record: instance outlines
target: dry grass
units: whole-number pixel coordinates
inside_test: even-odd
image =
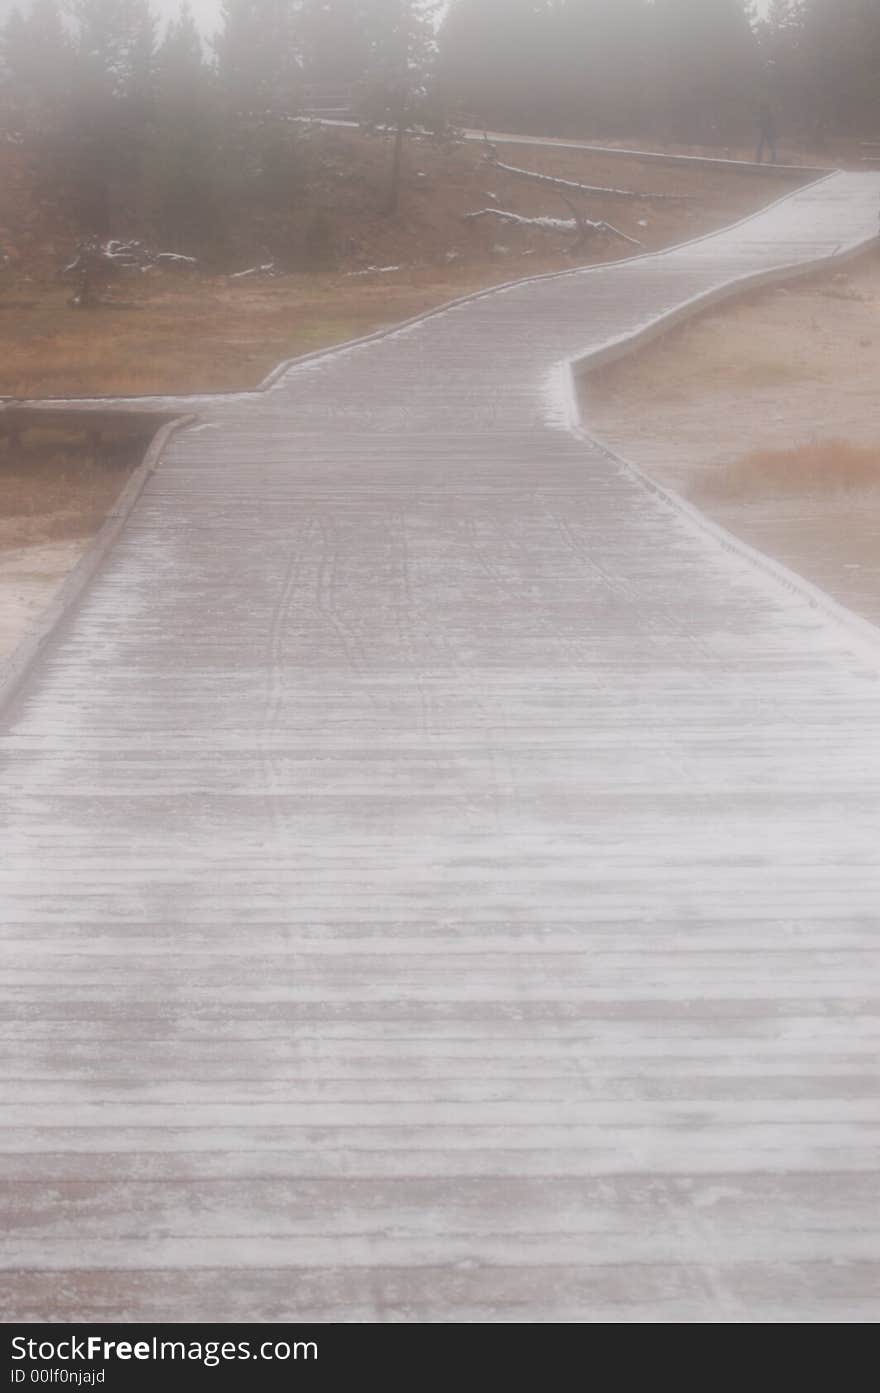
[[[339,343],[416,315],[467,292],[534,270],[557,269],[557,261],[546,267],[533,257],[526,263],[459,272],[409,273],[351,281],[336,275],[289,276],[249,288],[232,286],[220,277],[180,285],[125,288],[126,306],[79,312],[66,307],[66,292],[50,286],[37,291],[29,308],[5,311],[0,301],[0,393],[17,398],[110,396],[233,390],[256,386],[280,361]]]
[[[89,536],[98,529],[125,483],[129,473],[142,454],[143,444],[121,441],[96,453],[76,437],[65,437],[56,432],[31,432],[26,436],[26,443],[0,448],[0,547],[20,547]]]
[[[693,497],[745,502],[750,500],[818,492],[832,492],[869,488],[880,486],[880,446],[869,447],[852,444],[841,438],[802,444],[786,450],[756,450],[700,481],[693,489]]]
[[[35,249],[0,299],[0,394],[18,397],[127,395],[231,390],[255,386],[280,361],[390,325],[475,290],[533,274],[571,268],[570,238],[462,221],[463,213],[484,206],[491,195],[503,206],[524,214],[568,212],[553,192],[491,169],[477,145],[449,148],[410,142],[399,217],[383,218],[375,211],[387,176],[388,148],[381,142],[353,132],[329,132],[325,152],[334,181],[328,197],[339,261],[335,271],[285,275],[277,280],[233,282],[223,275],[150,275],[117,283],[117,307],[84,312],[68,308],[70,288],[51,278],[65,240],[60,234],[48,239],[53,253],[38,257]],[[652,250],[722,226],[778,196],[785,187],[755,176],[731,176],[713,171],[645,166],[571,150],[501,147],[517,164],[590,184],[634,186],[647,192],[684,193],[689,201],[661,203],[591,199],[589,216],[607,219]],[[39,245],[39,209],[7,195],[0,177],[0,224],[18,222]],[[606,238],[590,248],[590,261],[617,258],[632,248]],[[369,266],[399,266],[392,275],[351,275]],[[266,257],[242,246],[243,266]]]

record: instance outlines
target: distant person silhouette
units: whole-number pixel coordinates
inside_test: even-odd
[[[763,102],[759,110],[758,117],[758,133],[759,137],[756,154],[756,163],[762,163],[765,151],[769,150],[772,162],[777,164],[776,121],[770,102]]]

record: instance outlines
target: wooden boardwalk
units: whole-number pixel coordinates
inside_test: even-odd
[[[2,1051],[3,1309],[6,1319],[697,1322],[874,1321],[880,1312],[877,1060],[880,891],[880,644],[722,541],[572,430],[564,360],[597,349],[734,280],[842,252],[878,232],[880,174],[835,175],[734,228],[657,256],[524,284],[471,301],[386,337],[292,367],[265,393],[203,401],[201,423],[176,435],[104,564],[1,715],[0,902],[4,1012]]]

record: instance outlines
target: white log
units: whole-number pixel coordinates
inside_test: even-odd
[[[486,155],[487,161],[500,171],[511,175],[546,184],[580,194],[615,198],[638,201],[688,201],[693,195],[671,193],[657,193],[600,186],[592,186],[509,165],[499,160],[494,147],[490,143]]]
[[[548,232],[563,233],[579,233],[582,239],[585,234],[607,234],[615,236],[635,246],[641,246],[642,244],[607,222],[576,218],[563,219],[545,216],[533,218],[525,217],[506,210],[494,208],[486,208],[462,215],[464,221],[475,220],[485,217],[494,217],[507,223]]]

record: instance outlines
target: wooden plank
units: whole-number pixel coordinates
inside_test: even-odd
[[[596,361],[708,301],[868,244],[876,234],[878,175],[838,174],[721,233],[665,253],[509,287],[368,343],[290,367],[267,392],[200,400],[201,428],[177,433],[87,590],[44,643],[3,712],[0,901],[3,978],[0,1169],[5,1195],[4,1314],[8,1320],[277,1320],[870,1321],[878,1316],[877,1134],[880,662],[877,634],[711,529],[584,438],[572,421],[568,362],[586,352]]]

